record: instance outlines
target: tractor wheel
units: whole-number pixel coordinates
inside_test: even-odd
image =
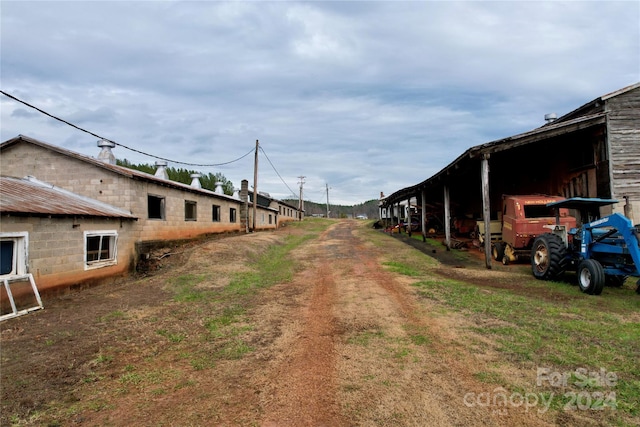
[[[533,245],[531,255],[531,262],[533,275],[538,279],[543,280],[553,280],[563,274],[565,270],[567,261],[566,254],[566,249],[560,236],[549,233],[545,233],[536,238]]]
[[[605,278],[605,286],[612,287],[621,287],[625,284],[626,276],[622,276],[606,275]]]
[[[598,261],[591,259],[586,259],[580,263],[577,271],[579,288],[583,292],[592,295],[601,295],[605,281],[605,277],[603,267]]]
[[[492,254],[493,258],[497,261],[501,261],[504,255],[504,247],[502,242],[495,242],[492,247]]]

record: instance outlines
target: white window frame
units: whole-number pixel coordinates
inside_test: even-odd
[[[9,274],[4,275],[0,275],[2,277],[20,276],[28,273],[28,258],[29,236],[28,232],[0,232],[0,240],[7,241],[14,241],[14,254],[12,270]]]
[[[84,249],[83,253],[84,259],[84,269],[87,270],[106,267],[106,266],[117,265],[117,242],[118,234],[116,230],[97,230],[93,231],[84,231]],[[101,237],[101,243],[105,237],[111,239],[109,258],[100,260],[91,261],[87,261],[87,241],[89,237]]]

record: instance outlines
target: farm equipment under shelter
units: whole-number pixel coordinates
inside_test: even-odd
[[[553,226],[554,222],[562,225],[566,228],[572,228],[576,226],[576,219],[569,215],[569,210],[565,208],[555,210],[555,220],[554,216],[554,209],[550,208],[548,204],[565,199],[557,196],[533,195],[503,195],[502,216],[501,221],[491,222],[492,255],[494,259],[505,264],[530,257],[533,242],[537,237],[547,232],[549,226]],[[481,242],[484,236],[480,235]]]
[[[571,198],[564,200],[550,203],[546,206],[555,208],[557,213],[561,207],[580,211],[585,223],[580,227],[567,230],[566,226],[561,225],[557,216],[555,226],[549,226],[550,232],[538,236],[534,242],[531,252],[531,262],[533,275],[538,279],[547,280],[554,280],[568,270],[577,272],[578,282],[581,292],[598,296],[602,291],[605,284],[612,286],[621,286],[627,277],[640,277],[640,246],[639,242],[640,226],[632,224],[631,220],[620,213],[616,213],[597,219],[597,213],[599,207],[617,203],[617,199]],[[640,293],[640,279],[636,292]]]

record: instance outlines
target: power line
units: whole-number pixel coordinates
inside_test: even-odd
[[[134,152],[157,159],[167,161],[173,163],[191,166],[206,167],[214,167],[221,166],[236,162],[251,154],[255,150],[253,148],[239,158],[226,162],[215,164],[202,164],[183,162],[161,157],[135,149],[101,136],[78,126],[63,119],[53,115],[12,95],[0,90],[0,93],[41,113],[47,116],[97,138],[111,142],[116,145]]]
[[[294,197],[294,198],[297,197],[295,193],[293,191],[284,180],[271,161],[262,147],[263,146],[259,146],[259,148],[265,156],[267,160],[280,179],[283,183],[289,190]]]

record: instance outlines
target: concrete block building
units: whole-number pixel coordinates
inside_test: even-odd
[[[98,142],[103,151],[95,158],[83,155],[22,135],[0,144],[0,168],[3,176],[0,233],[3,244],[3,257],[9,258],[23,252],[9,250],[9,240],[22,237],[21,243],[28,254],[22,268],[32,272],[41,290],[78,284],[132,271],[141,256],[145,256],[153,247],[170,241],[196,238],[208,234],[276,229],[283,220],[294,220],[298,215],[281,215],[283,207],[278,204],[257,205],[255,230],[251,215],[254,210],[248,196],[247,182],[243,180],[243,189],[238,196],[230,196],[223,193],[221,188],[212,191],[201,188],[197,174],[190,185],[169,180],[163,168],[167,164],[158,161],[156,174],[152,175],[116,165],[112,149],[115,144],[105,141]],[[96,243],[110,245],[107,249],[98,246],[98,254],[110,252],[109,262],[94,263],[89,252]],[[29,198],[28,185],[41,191],[49,187],[48,200],[39,204]],[[16,195],[14,206],[9,207],[8,192],[10,186],[21,187],[24,196]],[[77,209],[81,199],[95,208],[88,213]],[[36,212],[30,209],[32,205],[40,206]]]

